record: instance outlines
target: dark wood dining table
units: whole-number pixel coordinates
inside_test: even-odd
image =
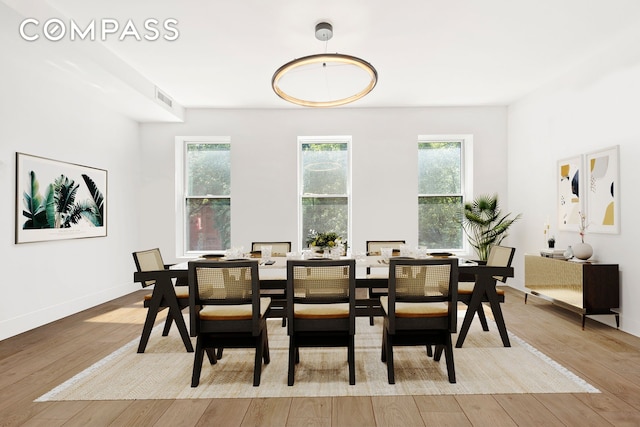
[[[496,276],[513,277],[514,273],[513,267],[499,267],[482,265],[460,258],[458,270],[460,276],[475,278],[474,290],[458,335],[456,348],[462,347],[474,317],[483,301],[488,301],[504,346],[511,347],[496,289]],[[173,279],[188,278],[188,262],[181,262],[166,270],[134,273],[134,281],[156,280],[153,299],[160,300],[163,295],[167,301],[175,301],[175,304],[169,304],[169,308],[186,348],[190,344],[189,333],[176,300]],[[274,301],[270,317],[284,317],[285,315],[286,263],[286,257],[274,257],[275,264],[268,265],[261,259],[256,259],[259,263],[260,286]],[[357,259],[356,288],[369,288],[383,289],[387,287],[388,279],[388,265],[378,256],[368,256],[363,259]],[[383,314],[379,298],[371,298],[367,295],[356,299],[356,316],[379,316]],[[155,323],[156,310],[148,310],[146,322]]]

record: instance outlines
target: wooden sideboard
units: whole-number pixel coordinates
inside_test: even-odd
[[[537,296],[582,315],[582,329],[585,325],[585,316],[597,314],[610,314],[615,316],[617,328],[619,325],[619,314],[611,310],[619,307],[620,292],[619,287],[619,269],[617,264],[580,263],[544,257],[536,255],[525,255],[525,287],[527,291],[525,295],[525,304],[529,294]]]

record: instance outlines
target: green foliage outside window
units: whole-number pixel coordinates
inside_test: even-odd
[[[315,230],[320,233],[326,233],[331,232],[335,233],[345,241],[348,234],[348,200],[345,198],[310,198],[304,197],[302,201],[303,232],[303,236],[307,236]],[[303,248],[309,243],[305,240],[303,244]]]
[[[418,202],[419,234],[419,245],[427,248],[431,250],[457,250],[462,249],[463,241],[463,231],[460,225],[462,208],[462,197],[454,196],[444,196],[440,197],[429,197],[419,198]]]
[[[431,250],[458,250],[463,248],[463,232],[461,225],[463,203],[462,190],[462,141],[436,141],[434,142],[423,142],[418,144],[418,240],[420,246],[424,246]]]
[[[301,147],[302,189],[301,203],[302,211],[302,236],[308,236],[312,229],[322,233],[331,232],[336,233],[345,239],[348,234],[348,178],[349,174],[348,153],[348,144],[344,142],[303,143]],[[302,247],[307,246],[306,237],[303,238]]]
[[[205,251],[226,249],[230,247],[231,241],[231,211],[230,207],[231,173],[230,143],[193,143],[187,145],[186,172],[186,203],[185,207],[188,220],[185,232],[187,251]]]
[[[190,196],[205,196],[209,195],[222,196],[230,195],[230,180],[231,169],[230,144],[214,143],[216,144],[204,143],[202,144],[189,144],[187,147],[187,162],[188,166],[187,187],[187,194]]]

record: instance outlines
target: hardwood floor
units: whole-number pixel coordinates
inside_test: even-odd
[[[35,404],[34,399],[140,335],[145,312],[141,305],[142,291],[132,294],[20,335],[0,342],[0,425],[5,426],[222,426],[494,426],[640,426],[640,339],[589,319],[583,332],[578,316],[536,298],[530,298],[525,306],[522,293],[507,288],[507,297],[503,308],[508,329],[601,390],[601,394],[537,394],[368,397],[233,399],[44,402]]]

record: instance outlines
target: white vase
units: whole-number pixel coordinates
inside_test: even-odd
[[[593,249],[591,245],[587,243],[581,243],[577,243],[572,246],[573,254],[576,258],[583,260],[589,259],[593,254]]]

